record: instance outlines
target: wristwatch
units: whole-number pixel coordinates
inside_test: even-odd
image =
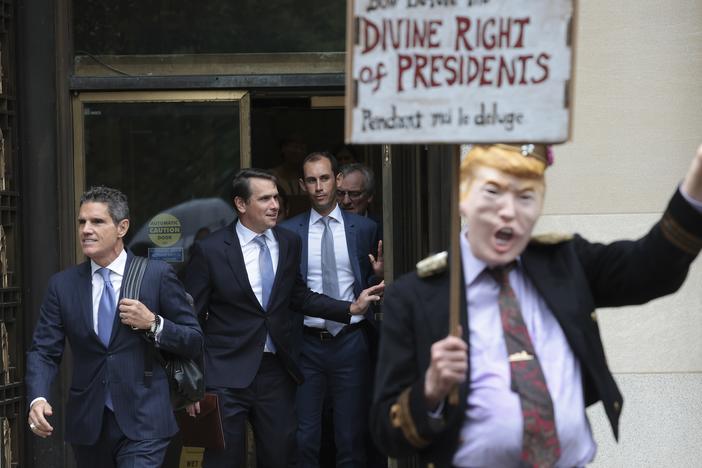
[[[156,314],[154,314],[154,320],[151,325],[150,329],[146,332],[151,337],[155,337],[155,335],[157,331],[158,330],[162,320],[160,316]]]

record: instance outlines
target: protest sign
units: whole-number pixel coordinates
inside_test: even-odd
[[[346,141],[352,143],[417,143],[544,142],[553,143],[567,141],[570,135],[571,96],[573,56],[573,22],[576,8],[574,0],[351,0],[348,5],[347,44]]]

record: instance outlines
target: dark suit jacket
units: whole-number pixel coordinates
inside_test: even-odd
[[[206,385],[211,387],[246,388],[254,378],[261,362],[267,333],[269,333],[276,347],[276,354],[290,375],[298,384],[304,380],[296,362],[299,353],[293,331],[298,326],[293,311],[300,311],[310,315],[348,323],[349,302],[335,300],[313,292],[308,289],[300,274],[301,241],[299,237],[290,231],[278,227],[272,228],[279,245],[279,258],[274,282],[267,311],[263,309],[252,290],[248,277],[239,240],[233,223],[195,244],[184,282],[187,290],[194,298],[196,311],[200,317],[208,316],[203,328],[205,336],[205,373]]]
[[[368,258],[368,254],[377,250],[377,224],[366,218],[341,210],[343,217],[349,258],[354,277],[354,294],[357,298],[364,289],[371,285],[374,280],[372,267]],[[302,250],[300,269],[303,280],[307,283],[308,265],[308,242],[310,211],[303,213],[283,222],[280,226],[294,232],[301,238]],[[371,324],[375,325],[371,306],[364,316]]]
[[[376,223],[378,227],[378,231],[377,238],[378,238],[375,243],[376,249],[377,247],[377,240],[382,240],[383,238],[383,222],[382,215],[370,212],[367,212],[367,214],[366,218]]]
[[[109,345],[105,347],[94,331],[93,321],[91,268],[89,260],[52,276],[42,305],[31,348],[28,353],[26,379],[28,403],[40,396],[50,399],[50,385],[59,369],[66,338],[71,346],[73,370],[66,410],[66,440],[72,444],[93,445],[100,434],[106,390],[108,386],[112,396],[115,416],[120,427],[128,438],[138,440],[170,437],[178,431],[171,406],[168,380],[162,368],[154,359],[151,388],[145,388],[143,381],[145,356],[151,344],[142,338],[142,332],[121,324],[117,312]],[[143,278],[139,300],[153,312],[164,317],[164,326],[159,338],[159,345],[162,349],[191,358],[198,357],[202,348],[202,333],[180,282],[169,265],[159,261],[149,261]],[[133,256],[128,252],[127,268]]]
[[[647,235],[637,241],[620,241],[607,245],[591,243],[579,237],[551,244],[531,243],[520,257],[525,271],[556,317],[575,355],[581,363],[586,404],[602,401],[614,433],[618,437],[618,422],[623,400],[606,362],[595,313],[595,308],[639,304],[676,291],[684,281],[689,266],[702,246],[702,217],[678,193],[672,199],[664,216]],[[459,406],[446,405],[442,425],[429,420],[423,394],[424,374],[430,364],[430,345],[448,335],[449,274],[447,270],[426,278],[420,278],[414,273],[404,276],[389,287],[385,295],[383,327],[371,418],[371,428],[377,444],[391,456],[418,454],[424,463],[432,462],[438,467],[449,466],[458,444],[459,432],[464,419],[469,382],[461,386]],[[468,343],[469,313],[461,315],[465,339]]]

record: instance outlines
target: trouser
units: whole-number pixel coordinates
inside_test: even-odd
[[[246,389],[236,389],[216,387],[208,387],[207,392],[218,393],[225,441],[225,450],[206,449],[203,460],[203,468],[238,468],[244,466],[246,455],[246,420],[249,419],[253,428],[256,450],[257,467],[262,468],[284,468],[294,463],[296,449],[295,440],[296,421],[295,412],[295,384],[274,354],[264,353],[260,367],[252,383]]]
[[[78,468],[160,468],[163,462],[170,438],[158,439],[132,440],[128,439],[119,427],[113,411],[105,407],[101,433],[95,445],[86,445],[72,444],[75,459]]]
[[[331,404],[333,409],[334,437],[336,448],[336,467],[366,467],[366,453],[365,446],[368,429],[367,417],[370,401],[370,362],[367,339],[362,329],[357,328],[353,331],[330,339],[324,339],[324,334],[316,334],[308,329],[304,336],[300,364],[305,380],[297,392],[299,467],[318,467],[320,447],[323,403],[328,392],[331,397]]]

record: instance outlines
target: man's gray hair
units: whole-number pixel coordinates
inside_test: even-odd
[[[369,196],[372,196],[374,193],[374,175],[371,169],[363,164],[359,163],[352,163],[344,165],[340,168],[339,173],[344,177],[354,172],[359,172],[363,175],[364,181],[363,191]]]
[[[112,219],[113,223],[116,224],[125,219],[129,219],[129,209],[126,195],[116,189],[103,186],[93,186],[81,196],[79,207],[86,203],[104,203],[107,205],[108,213]]]

